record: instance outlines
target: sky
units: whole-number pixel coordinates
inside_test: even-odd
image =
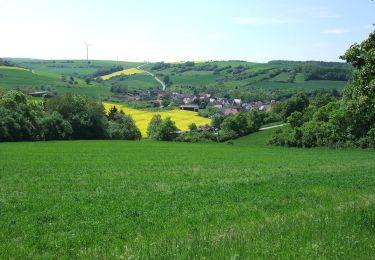
[[[266,62],[272,60],[308,60],[339,61],[339,57],[354,43],[363,41],[375,28],[375,1],[367,0],[187,0],[72,0],[0,0],[0,57],[15,57],[49,59],[83,59],[87,56],[84,42],[91,44],[89,51],[90,59],[103,60],[144,61],[192,61],[215,60],[243,60],[257,62]]]

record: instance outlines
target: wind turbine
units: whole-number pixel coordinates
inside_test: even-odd
[[[86,52],[87,62],[89,65],[89,47],[92,46],[92,45],[85,42],[84,43],[86,47]]]

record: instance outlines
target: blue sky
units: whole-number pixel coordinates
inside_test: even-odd
[[[108,0],[104,1],[96,0],[0,0],[1,19],[0,28],[1,35],[0,46],[0,57],[25,57],[51,59],[81,59],[85,57],[84,41],[90,42],[90,58],[96,59],[140,61],[220,60],[236,59],[261,62],[277,59],[300,60],[315,60],[338,61],[339,57],[352,43],[364,40],[375,27],[375,1],[367,0],[298,0],[231,0],[189,0],[183,1],[161,0],[157,1],[135,0]]]

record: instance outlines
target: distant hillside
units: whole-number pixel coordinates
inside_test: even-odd
[[[88,64],[85,60],[45,60],[23,59],[7,59],[7,64],[24,68],[29,71],[12,71],[0,67],[0,88],[7,89],[42,90],[48,90],[57,94],[72,92],[88,95],[96,98],[105,99],[114,95],[110,90],[114,88],[136,93],[149,90],[161,91],[161,86],[148,73],[129,75],[120,75],[103,81],[100,77],[128,69],[135,68],[143,64],[142,69],[156,75],[167,85],[167,91],[172,91],[184,93],[210,92],[220,96],[240,96],[246,99],[276,99],[300,91],[313,91],[319,89],[342,89],[350,77],[352,68],[343,63],[310,61],[306,62],[290,61],[273,61],[266,63],[257,63],[242,61],[211,61],[167,63],[162,62],[150,63],[106,61],[92,61]]]

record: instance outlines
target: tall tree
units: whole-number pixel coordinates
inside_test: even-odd
[[[348,116],[350,116],[353,122],[353,134],[358,137],[362,136],[367,133],[370,128],[375,127],[375,58],[375,31],[373,31],[366,40],[359,44],[356,43],[351,46],[341,58],[345,60],[355,68],[352,79],[344,91],[344,103],[348,112]]]

